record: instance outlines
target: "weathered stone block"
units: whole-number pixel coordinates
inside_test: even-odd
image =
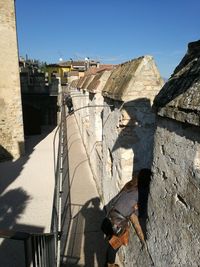
[[[15,159],[19,157],[23,152],[24,135],[23,130],[22,110],[21,99],[20,84],[19,77],[18,56],[18,52],[16,34],[15,8],[13,0],[7,1],[0,1],[0,52],[1,50],[0,62],[1,66],[0,71],[0,117],[1,127],[0,144],[2,147],[3,155],[8,154]]]
[[[186,127],[182,124],[174,121],[159,118],[155,138],[153,169],[153,177],[149,199],[149,206],[148,241],[149,248],[155,264],[155,266],[198,266],[200,258],[199,249],[200,235],[199,237],[200,225],[200,212],[199,205],[200,197],[199,176],[195,177],[196,169],[198,165],[194,165],[194,161],[199,157],[195,155],[200,148],[200,130],[196,127]]]

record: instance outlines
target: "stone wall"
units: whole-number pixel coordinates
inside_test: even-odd
[[[190,266],[195,267],[199,266],[200,258],[200,210],[199,206],[200,198],[200,118],[199,112],[200,102],[199,89],[200,91],[200,77],[199,73],[200,65],[200,41],[189,43],[187,52],[169,80],[155,98],[154,105],[158,113],[157,125],[154,148],[152,169],[153,173],[149,196],[148,221],[147,227],[148,235],[148,247],[156,267],[166,266],[181,266],[185,267]]]
[[[106,69],[95,71],[97,72],[88,75],[80,79],[78,83],[73,81],[70,86],[75,110],[75,114],[86,150],[87,151],[94,177],[100,196],[104,195],[103,194],[102,177],[103,168],[102,153],[102,123],[104,103],[104,99],[102,95],[102,91],[112,71]]]
[[[109,106],[104,108],[103,119],[103,168],[104,198],[106,202],[122,188],[124,184],[132,178],[133,173],[137,173],[141,168],[151,168],[152,160],[155,125],[155,117],[148,99],[138,99],[125,103],[107,98],[105,98],[104,104]]]
[[[98,72],[87,87],[83,88],[84,80],[79,81],[79,88],[76,92],[79,96],[74,98],[76,108],[82,107],[82,114],[75,112],[76,117],[79,125],[90,161],[100,196],[104,204],[108,203],[111,198],[116,195],[126,182],[131,179],[134,172],[138,172],[142,168],[151,168],[153,148],[153,140],[155,128],[155,115],[152,110],[152,103],[153,99],[163,85],[163,83],[152,57],[146,56],[120,65],[111,71],[100,87],[100,91],[96,90],[101,80]],[[120,257],[125,266],[133,266],[133,261],[136,266],[150,266],[151,262],[151,257],[145,250],[141,250],[141,244],[136,235],[134,230],[132,230],[129,247],[120,249]],[[83,91],[89,91],[89,96],[84,105],[82,100]],[[84,138],[84,129],[87,129],[88,139]],[[87,124],[83,121],[85,115],[88,119]],[[85,104],[90,106],[89,113],[86,105],[83,109]],[[94,107],[101,104],[104,107]]]
[[[150,251],[156,266],[160,267],[165,266],[199,266],[200,258],[199,250],[200,246],[200,210],[199,206],[200,198],[200,131],[199,127],[188,125],[164,118],[159,118],[155,138],[154,157],[152,170],[153,174],[149,199],[149,207],[148,242]]]
[[[137,172],[141,168],[151,168],[153,145],[153,137],[155,126],[155,116],[152,111],[151,106],[153,99],[160,89],[163,83],[156,66],[153,58],[149,56],[145,56],[120,65],[111,71],[104,71],[81,78],[77,84],[77,90],[74,97],[74,108],[78,109],[75,113],[86,149],[91,160],[91,165],[97,178],[101,172],[101,181],[98,182],[100,190],[103,195],[104,201],[107,202],[127,181],[131,179],[133,172]],[[98,159],[102,151],[102,170],[97,174],[99,167],[94,159]]]
[[[148,98],[152,103],[156,94],[159,92],[164,83],[161,77],[157,67],[154,60],[152,56],[144,56],[137,58],[119,65],[113,70],[110,78],[107,82],[103,90],[103,95],[112,99],[118,100],[126,102],[132,100],[140,98]]]
[[[102,122],[104,106],[104,99],[102,95],[102,91],[106,82],[112,72],[108,70],[103,70],[98,72],[97,72],[95,76],[87,88],[89,92],[89,127],[90,133],[87,145],[88,152],[90,161],[94,176],[100,196],[103,197],[103,184],[102,186],[103,181],[102,176],[103,178],[103,166],[102,149],[103,127],[103,122]]]
[[[147,214],[139,219],[146,238],[146,246],[142,246],[135,232],[132,228],[128,247],[122,247],[119,252],[122,264],[127,267],[138,266],[148,267],[153,266],[159,267],[172,266],[195,267],[199,266],[200,258],[199,250],[200,244],[200,210],[199,206],[200,196],[200,118],[199,114],[200,100],[199,93],[200,77],[199,73],[200,65],[200,41],[189,44],[187,53],[175,70],[172,76],[164,86],[154,63],[151,57],[143,57],[120,65],[113,70],[102,91],[103,99],[99,96],[99,102],[103,101],[104,106],[101,112],[102,125],[99,134],[102,130],[102,141],[99,140],[102,145],[102,151],[101,160],[91,160],[91,164],[99,164],[102,169],[95,174],[101,177],[98,181],[98,185],[104,204],[114,196],[133,173],[144,167],[151,168],[152,172],[152,179],[146,199]],[[97,113],[89,113],[89,128],[90,134],[89,143],[93,144],[97,137],[95,137],[94,123]],[[96,93],[90,91],[89,103],[94,104],[97,98]],[[153,99],[155,110],[158,114],[156,119],[152,107]],[[86,148],[90,148],[90,153],[92,145],[86,143]]]
[[[7,158],[12,158],[16,159],[23,153],[24,149],[24,139],[23,128],[22,109],[21,100],[20,85],[18,59],[18,50],[17,43],[16,30],[15,11],[14,0],[0,0],[0,52],[1,50],[0,63],[1,66],[0,71],[0,147],[0,160]]]
[[[144,56],[122,64],[116,67],[112,72],[103,89],[104,103],[110,108],[104,108],[103,115],[103,183],[104,201],[107,202],[122,188],[125,183],[131,179],[133,174],[138,172],[142,168],[150,168],[152,163],[153,143],[153,139],[155,127],[155,116],[152,110],[152,103],[155,96],[159,91],[163,85],[163,81],[152,57],[150,56]]]

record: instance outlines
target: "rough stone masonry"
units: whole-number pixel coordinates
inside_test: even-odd
[[[21,98],[20,85],[18,59],[18,52],[16,30],[15,9],[15,5],[14,0],[0,0],[0,49],[1,53],[0,62],[0,126],[0,161],[5,159],[9,159],[13,158],[16,159],[23,153],[24,149],[24,141],[23,124],[22,111]]]
[[[137,236],[132,234],[130,240],[129,245],[121,255],[122,262],[126,267],[139,266],[147,267],[151,266],[162,267],[198,267],[200,260],[200,166],[200,86],[200,41],[189,44],[187,53],[175,70],[172,76],[159,93],[160,79],[158,73],[150,64],[143,65],[145,71],[154,70],[146,82],[143,75],[139,75],[138,79],[132,78],[130,72],[124,71],[127,65],[115,69],[109,77],[105,86],[101,89],[104,99],[100,98],[100,103],[105,105],[101,113],[102,124],[101,129],[103,153],[99,153],[101,160],[97,161],[92,158],[91,166],[98,163],[101,169],[95,173],[101,174],[102,179],[98,181],[99,191],[105,202],[111,194],[115,194],[131,173],[132,168],[151,167],[153,174],[148,198],[146,219],[142,221],[148,249],[142,248]],[[152,131],[154,123],[154,116],[147,109],[144,102],[138,101],[141,97],[149,100],[149,108],[154,99],[154,107],[157,112],[156,127],[156,132]],[[142,122],[140,130],[148,131],[147,138],[140,142],[135,139],[135,131],[138,121]],[[133,156],[136,151],[128,148],[133,148],[138,143],[138,151],[143,151],[138,160],[133,162]],[[90,123],[86,126],[89,141],[94,131],[94,123]],[[119,146],[120,131],[116,130],[121,128],[125,131],[122,136],[126,143],[124,148]],[[131,72],[135,73],[141,59],[137,59],[132,66]],[[148,152],[152,144],[152,161],[148,161]],[[90,100],[93,104],[98,99],[96,94],[90,96]],[[100,116],[92,111],[86,116]],[[76,98],[76,107],[80,106],[80,98]],[[126,105],[122,105],[123,101],[129,101]],[[128,105],[130,101],[134,101],[134,105]],[[90,147],[86,140],[86,148]],[[78,95],[82,95],[81,89]],[[145,136],[139,134],[140,138]]]
[[[152,111],[152,103],[155,96],[160,90],[163,84],[163,81],[157,68],[153,58],[150,56],[144,56],[119,65],[110,71],[97,72],[87,85],[88,77],[80,79],[78,83],[70,85],[79,89],[73,88],[73,96],[76,117],[90,161],[100,196],[105,205],[111,198],[116,195],[126,182],[132,178],[132,174],[143,168],[151,168],[153,148],[153,141],[155,126],[155,115]],[[146,258],[145,252],[141,253],[141,247],[135,235],[131,235],[130,246],[125,250],[120,252],[121,258],[125,266],[141,266],[144,262],[147,267],[150,261],[148,254]]]
[[[155,140],[153,162],[152,170],[153,174],[149,198],[149,206],[148,213],[149,217],[148,230],[148,244],[155,266],[160,267],[167,266],[196,267],[200,266],[200,165],[200,63],[200,41],[189,43],[187,53],[175,70],[172,76],[162,89],[155,99],[154,104],[158,114],[157,127],[155,135]]]

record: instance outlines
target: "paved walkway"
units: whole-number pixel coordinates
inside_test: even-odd
[[[73,219],[72,221],[70,235],[68,241],[68,245],[66,250],[64,260],[66,264],[62,265],[68,267],[73,266],[98,267],[103,267],[105,262],[105,255],[106,245],[100,227],[101,222],[104,215],[103,211],[102,211],[98,194],[85,150],[81,138],[74,115],[71,115],[67,120],[69,159],[69,169],[71,184],[71,192],[72,214]]]
[[[50,230],[52,208],[54,189],[54,183],[53,150],[53,139],[55,130],[50,131],[46,131],[42,134],[28,137],[26,141],[26,155],[13,162],[9,161],[0,163],[0,228],[38,232],[49,232]]]
[[[9,161],[0,163],[0,229],[8,229],[17,231],[38,232],[49,232],[51,223],[52,209],[54,190],[54,180],[53,149],[53,141],[55,130],[46,129],[41,135],[29,136],[26,141],[26,154],[19,159],[13,162]],[[16,251],[14,243],[19,241],[0,240],[0,267],[18,266],[23,267],[22,263],[19,263],[20,253],[22,251]],[[9,260],[13,257],[13,262]]]
[[[50,232],[54,187],[53,141],[55,129],[50,132],[46,132],[41,135],[28,137],[26,144],[26,155],[15,162],[8,162],[0,163],[0,229],[6,229],[33,232]],[[74,115],[71,115],[67,120],[68,143],[69,155],[69,169],[71,186],[72,220],[70,233],[65,253],[63,256],[64,262],[63,267],[68,266],[103,267],[105,259],[105,244],[100,227],[101,222],[104,215],[100,206],[100,202],[87,157],[79,132]],[[0,267],[19,267],[23,267],[23,263],[17,263],[20,254],[13,249],[8,240],[0,240]],[[13,255],[13,261],[9,262],[10,256]]]

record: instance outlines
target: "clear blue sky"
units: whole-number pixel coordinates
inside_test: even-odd
[[[17,23],[18,37],[20,55],[25,56],[26,54],[31,58],[38,59],[51,63],[58,62],[61,56],[64,60],[75,59],[83,59],[86,57],[97,59],[104,63],[108,63],[117,64],[144,55],[153,55],[162,76],[168,78],[187,50],[187,43],[200,39],[200,0],[94,0],[28,0],[16,0]]]

